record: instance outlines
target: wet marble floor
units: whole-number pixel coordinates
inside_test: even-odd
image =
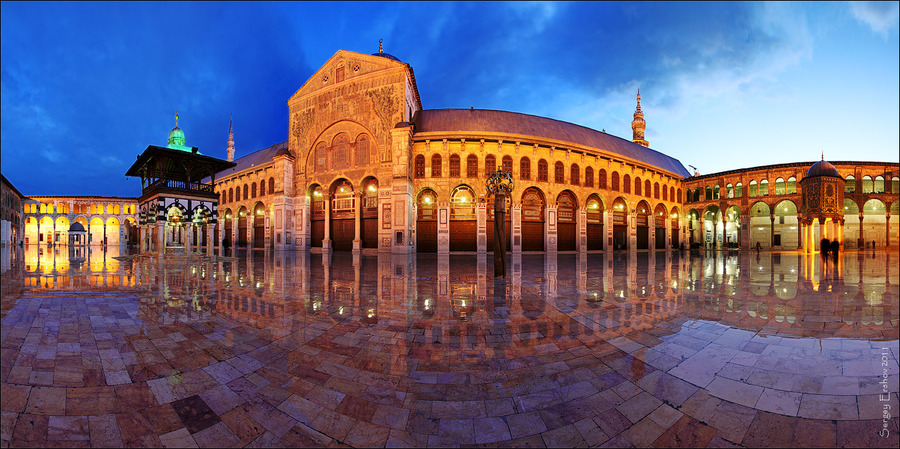
[[[510,256],[508,277],[494,280],[492,258],[474,255],[332,255],[242,251],[220,257],[178,254],[146,257],[115,248],[76,252],[63,247],[4,249],[2,281],[2,446],[166,446],[193,447],[396,446],[666,447],[898,446],[898,253],[848,252],[834,259],[795,253],[661,252]]]

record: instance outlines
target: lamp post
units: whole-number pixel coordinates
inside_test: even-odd
[[[506,199],[507,195],[511,193],[514,188],[514,183],[512,175],[509,171],[501,170],[496,170],[491,174],[486,182],[486,188],[494,197],[494,239],[493,243],[495,268],[494,273],[494,277],[505,277],[506,268],[506,246],[505,223],[505,213]]]

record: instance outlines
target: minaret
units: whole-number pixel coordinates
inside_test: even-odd
[[[637,98],[637,103],[636,110],[634,114],[634,119],[632,123],[633,135],[633,142],[646,147],[649,147],[649,143],[645,139],[645,131],[646,125],[641,108],[640,101],[641,97],[638,89]]]
[[[227,161],[232,162],[234,161],[235,152],[234,143],[232,123],[233,123],[233,118],[230,119],[229,130],[228,142],[227,151]]]

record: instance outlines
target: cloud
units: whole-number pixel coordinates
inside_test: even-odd
[[[900,4],[893,1],[887,2],[850,2],[851,11],[854,17],[860,22],[870,27],[875,33],[880,34],[886,41],[889,36],[891,30],[897,28],[900,20]]]

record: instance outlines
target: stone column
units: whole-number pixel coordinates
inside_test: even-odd
[[[770,239],[769,241],[770,245],[770,249],[774,247],[774,229],[775,217],[774,213],[770,213]]]
[[[487,252],[489,248],[493,252],[493,242],[487,242],[486,237],[486,218],[488,206],[483,202],[478,202],[476,210],[476,219],[477,223],[476,227],[477,233],[476,239],[477,243],[477,251],[480,255]],[[495,220],[496,222],[496,215]]]
[[[586,253],[587,249],[587,219],[586,215],[587,211],[586,208],[582,207],[577,210],[577,238],[578,236],[577,245],[577,250],[581,253]]]
[[[185,252],[187,253],[191,253],[193,244],[193,239],[195,227],[192,222],[188,222],[187,224],[183,224],[187,235],[186,234],[184,240]]]
[[[798,236],[797,234],[798,242],[798,249],[802,249],[803,245],[802,234],[802,227],[801,225],[802,221],[802,217],[800,213],[798,213],[797,216],[798,230],[797,228]]]
[[[632,209],[630,214],[627,214],[626,220],[627,228],[628,243],[627,243],[629,251],[636,251],[637,247],[636,240],[636,210]]]
[[[655,215],[651,212],[648,216],[648,247],[651,251],[655,250],[656,242],[655,235],[656,231],[655,230],[656,228],[655,223],[656,219]]]
[[[843,252],[844,250],[844,220],[842,217],[838,222],[838,228],[837,232],[839,244],[840,251]]]
[[[557,205],[547,205],[545,209],[545,253],[556,253],[558,245],[557,212]]]
[[[360,192],[354,195],[354,226],[355,234],[352,246],[352,251],[359,251],[362,249],[361,232],[361,211],[362,209],[361,204],[364,197],[364,192]]]
[[[331,194],[327,194],[324,198],[325,213],[324,236],[321,247],[323,251],[331,250],[331,229],[331,220],[332,198]]]
[[[165,222],[156,221],[156,225],[157,229],[156,235],[157,233],[157,251],[161,254],[165,254],[166,243],[165,226]]]
[[[727,215],[723,213],[722,215],[723,231],[723,240],[724,241],[720,242],[720,247],[727,250],[728,246],[727,231],[727,226],[728,222]]]
[[[512,253],[521,253],[522,244],[521,223],[521,204],[513,204],[511,208],[512,217],[511,230],[511,237]]]
[[[213,253],[213,249],[215,245],[214,241],[216,222],[209,222],[207,225],[207,254],[212,257]]]
[[[864,216],[861,210],[858,215],[859,221],[858,245],[858,249],[865,249],[866,245],[864,235],[863,222]]]
[[[606,251],[611,251],[614,249],[613,238],[613,231],[611,223],[611,215],[609,209],[605,209],[602,214],[603,231],[603,241],[602,248]]]
[[[449,254],[450,238],[449,224],[450,216],[450,208],[449,203],[437,203],[438,222],[437,239],[437,250],[438,254]]]
[[[229,237],[231,241],[231,247],[236,249],[238,242],[238,238],[237,240],[238,232],[239,220],[238,213],[235,213],[232,219],[232,231]]]
[[[891,246],[890,220],[890,209],[887,209],[885,217],[886,222],[885,224],[886,236],[885,245],[885,249]]]
[[[827,229],[825,223],[825,219],[823,218],[819,218],[819,228],[820,232],[819,241],[815,243],[819,245],[819,251],[822,251],[821,244],[821,239],[829,238],[830,237],[827,232]]]
[[[665,244],[665,249],[668,251],[672,249],[671,232],[672,234],[671,221],[671,217],[667,215],[664,219]],[[671,214],[671,211],[668,212]]]

